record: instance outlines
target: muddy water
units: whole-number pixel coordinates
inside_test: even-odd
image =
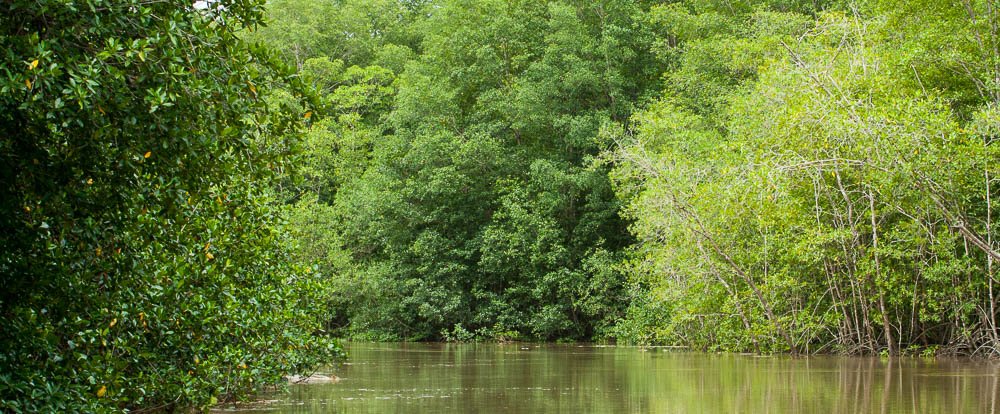
[[[822,357],[796,358],[693,353],[629,347],[519,344],[394,344],[348,343],[349,363],[331,369],[342,379],[338,383],[292,386],[290,393],[270,397],[279,400],[266,406],[267,413],[741,413],[998,413],[1000,364],[985,361]]]

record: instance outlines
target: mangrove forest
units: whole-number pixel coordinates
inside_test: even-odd
[[[1000,195],[1000,6],[995,0],[7,0],[0,7],[0,412],[186,412],[247,399],[346,356],[341,342],[583,342],[753,354],[1000,357],[1000,214],[993,207]]]

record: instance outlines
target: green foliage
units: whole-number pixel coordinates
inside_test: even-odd
[[[977,1],[962,5],[914,2],[874,3],[859,9],[791,12],[763,7],[735,18],[739,24],[716,26],[716,11],[664,6],[652,14],[671,36],[661,56],[673,62],[665,77],[671,80],[659,102],[635,117],[629,133],[618,133],[622,148],[609,158],[619,162],[613,173],[639,240],[633,277],[650,288],[621,329],[636,341],[652,341],[731,350],[827,350],[893,354],[908,346],[947,345],[950,352],[994,355],[996,342],[993,298],[996,218],[992,214],[998,153],[977,114],[989,113],[997,101],[989,63],[995,61],[995,13]],[[668,317],[650,327],[648,311],[663,308]],[[943,42],[962,44],[951,52],[928,52]]]
[[[281,53],[286,60],[299,66],[310,58],[327,57],[344,61],[349,65],[364,65],[375,63],[373,59],[399,55],[401,50],[413,49],[419,46],[420,41],[419,34],[413,27],[428,11],[430,1],[424,0],[342,0],[317,2],[308,0],[276,0],[268,3],[267,24],[253,37],[262,41]]]
[[[291,81],[266,54],[238,38],[238,32],[256,27],[263,14],[261,2],[213,2],[207,10],[176,3],[95,0],[84,2],[6,2],[0,20],[0,161],[6,166],[0,174],[0,285],[0,410],[7,412],[108,412],[144,408],[168,410],[205,407],[222,400],[246,397],[258,388],[342,354],[337,344],[320,334],[316,302],[326,282],[309,268],[294,264],[289,253],[291,242],[277,226],[280,220],[271,185],[285,169],[302,114],[268,93],[274,85]]]
[[[320,91],[322,104],[307,136],[302,179],[290,192],[292,229],[305,243],[297,256],[319,264],[336,288],[329,305],[330,325],[351,336],[373,339],[618,339],[725,351],[891,353],[938,344],[942,352],[994,353],[998,347],[995,302],[996,219],[991,208],[997,193],[998,22],[993,2],[759,0],[640,2],[444,0],[435,2],[341,1],[312,8],[300,1],[277,2],[262,39],[287,51],[302,79]]]
[[[644,10],[631,3],[446,1],[427,8],[424,18],[401,24],[368,39],[358,48],[376,51],[362,59],[320,49],[296,60],[303,62],[300,75],[325,95],[327,117],[314,124],[308,137],[304,191],[317,195],[316,216],[335,217],[336,224],[299,230],[304,234],[326,234],[309,240],[327,240],[321,249],[351,258],[348,262],[329,262],[346,311],[334,325],[349,324],[343,331],[355,337],[409,339],[512,339],[605,338],[624,308],[623,288],[616,264],[631,240],[618,213],[619,206],[607,176],[607,167],[592,163],[601,148],[597,135],[603,123],[627,119],[637,99],[654,85],[657,71],[646,43],[650,35],[638,21]],[[333,14],[380,13],[385,4],[342,3]],[[280,10],[272,13],[272,28],[294,23]],[[388,40],[406,32],[416,43]],[[312,41],[305,35],[284,43]],[[330,49],[354,43],[332,43]],[[338,59],[358,65],[349,68]]]

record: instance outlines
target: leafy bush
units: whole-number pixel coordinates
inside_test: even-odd
[[[0,340],[0,412],[107,412],[141,408],[205,407],[221,400],[245,397],[259,387],[343,354],[335,342],[319,335],[314,298],[325,280],[309,268],[294,264],[288,253],[290,242],[278,229],[279,215],[271,184],[288,166],[284,160],[297,143],[294,132],[304,115],[268,107],[265,98],[271,85],[289,81],[265,53],[239,39],[237,32],[255,27],[262,17],[262,1],[217,1],[205,9],[192,8],[191,2],[168,2],[88,0],[83,2],[13,1],[0,5],[0,164]]]

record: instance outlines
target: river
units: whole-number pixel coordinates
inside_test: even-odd
[[[662,349],[584,345],[505,344],[346,343],[350,358],[348,363],[329,369],[342,379],[335,384],[293,385],[289,393],[268,397],[276,400],[256,411],[274,413],[720,413],[998,413],[1000,363],[951,359],[758,356],[683,352]]]

